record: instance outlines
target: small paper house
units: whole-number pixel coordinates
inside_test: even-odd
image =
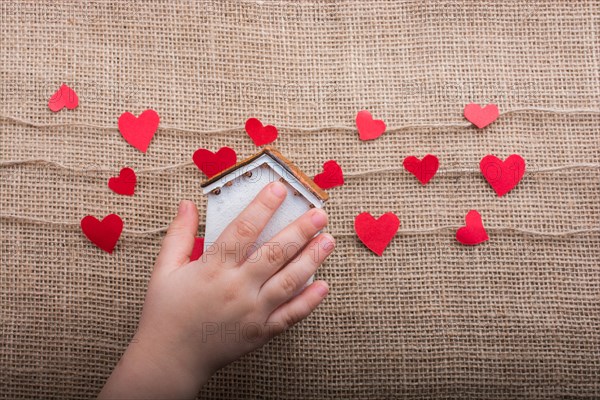
[[[317,207],[321,208],[328,199],[328,194],[318,186],[296,166],[271,146],[265,146],[260,152],[244,160],[214,176],[201,184],[203,191],[208,197],[204,247],[205,251],[218,237],[227,225],[231,223],[240,213],[268,183],[279,180],[287,187],[288,193],[284,201],[260,235],[255,244],[257,248],[272,239],[277,233],[311,208]]]

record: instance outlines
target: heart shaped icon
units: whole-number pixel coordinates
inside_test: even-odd
[[[83,232],[87,238],[99,248],[109,253],[112,253],[117,242],[120,237],[123,227],[123,222],[119,216],[115,214],[108,214],[101,222],[93,216],[87,216],[82,219],[80,224]]]
[[[236,164],[237,158],[236,152],[232,149],[228,147],[222,147],[215,153],[203,148],[197,150],[193,155],[193,160],[197,167],[209,178]]]
[[[439,165],[439,161],[437,157],[428,153],[425,157],[421,160],[414,156],[409,156],[404,159],[403,164],[404,168],[409,172],[413,174],[423,185],[427,184],[435,175],[438,169]]]
[[[253,141],[256,146],[264,145],[272,142],[277,139],[278,135],[277,127],[270,125],[263,126],[260,120],[256,118],[249,118],[245,124],[245,129],[247,133]]]
[[[65,84],[62,84],[58,90],[53,94],[49,100],[48,105],[51,111],[56,112],[60,111],[61,109],[65,107],[70,110],[75,109],[78,105],[78,97],[75,91]]]
[[[396,215],[390,212],[384,214],[380,217],[376,219],[369,212],[364,212],[356,216],[354,226],[358,237],[371,251],[380,256],[394,237],[400,225],[400,221]]]
[[[499,111],[497,105],[493,104],[489,104],[482,108],[479,104],[474,103],[470,103],[464,107],[464,112],[463,110],[464,117],[476,126],[481,129],[487,126],[493,122],[497,119],[499,115]]]
[[[202,255],[204,251],[204,238],[200,237],[196,237],[194,242],[194,246],[190,257],[190,261],[195,261],[199,259]]]
[[[134,194],[136,183],[137,178],[135,173],[133,169],[127,167],[122,169],[118,177],[111,177],[108,182],[108,187],[114,192],[118,194],[131,196]]]
[[[359,134],[359,138],[362,140],[372,140],[377,138],[383,134],[386,128],[386,124],[381,120],[374,120],[371,115],[369,111],[365,110],[357,112],[356,119],[356,124]]]
[[[465,217],[466,226],[459,228],[456,233],[456,239],[461,243],[465,245],[476,245],[489,240],[487,233],[483,225],[480,214],[475,210],[470,210]]]
[[[486,155],[480,162],[480,169],[482,174],[495,191],[499,197],[501,197],[510,191],[519,183],[523,176],[525,171],[525,161],[520,155],[515,154],[511,155],[504,161],[493,155]]]
[[[342,170],[338,163],[334,160],[329,160],[323,164],[323,170],[324,171],[314,176],[313,180],[320,188],[325,189],[334,188],[332,187],[340,186],[344,184],[344,179]]]
[[[158,128],[160,120],[159,116],[154,110],[150,109],[141,113],[139,117],[137,117],[130,112],[126,112],[121,115],[118,120],[118,124],[119,130],[125,140],[131,145],[144,153],[145,153],[152,139]]]

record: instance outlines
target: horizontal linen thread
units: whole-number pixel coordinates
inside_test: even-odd
[[[18,165],[38,164],[43,165],[47,164],[59,168],[75,172],[115,172],[115,169],[105,168],[100,168],[78,169],[53,161],[42,159],[30,159],[26,160],[14,160],[0,161],[0,167],[6,167]],[[530,174],[535,173],[542,173],[573,169],[580,169],[584,168],[595,169],[600,169],[600,163],[578,163],[559,166],[543,167],[535,168],[529,167],[525,172]],[[344,177],[357,177],[386,172],[404,171],[404,167],[396,166],[363,171],[344,172]],[[182,168],[194,165],[192,161],[176,164],[151,168],[135,169],[136,174],[140,174],[165,171]],[[461,168],[457,169],[444,169],[437,171],[436,175],[467,173],[480,173],[479,169],[474,169]]]
[[[0,119],[2,119],[23,125],[39,128],[62,127],[81,127],[119,131],[115,120],[115,126],[94,124],[83,122],[38,123],[17,117],[5,115],[0,115]],[[499,114],[501,116],[532,111],[544,113],[567,114],[600,114],[600,109],[565,109],[538,107],[524,107],[507,110]],[[454,127],[463,128],[467,128],[474,125],[469,122],[455,123],[434,123],[412,124],[386,128],[386,132],[390,132],[418,128],[450,128]],[[223,133],[244,130],[244,126],[238,126],[201,131],[197,130],[164,124],[160,124],[158,129],[190,133],[211,134]],[[352,126],[334,125],[329,126],[303,127],[281,126],[277,126],[278,129],[301,131],[302,132],[318,132],[324,130],[343,130],[356,131],[356,127]]]
[[[562,237],[589,233],[600,232],[600,227],[596,228],[587,228],[558,232],[545,232],[513,227],[486,227],[486,231],[496,231],[500,232],[505,231],[521,233],[527,235],[533,236],[554,237]],[[39,218],[6,214],[0,214],[0,219],[13,220],[38,224],[53,225],[69,227],[78,227],[81,223],[75,222],[56,221]],[[422,229],[405,230],[401,229],[396,233],[399,235],[419,235],[435,233],[459,229],[461,225],[447,225],[437,227]],[[167,232],[168,226],[142,231],[123,229],[123,233],[135,236],[149,235],[158,233]],[[338,234],[335,236],[356,236],[352,233],[350,234]]]

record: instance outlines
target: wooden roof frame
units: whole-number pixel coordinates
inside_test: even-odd
[[[205,187],[219,180],[243,166],[248,164],[265,154],[269,156],[279,164],[295,178],[308,190],[323,202],[327,201],[329,199],[329,195],[322,189],[309,177],[304,173],[297,166],[284,156],[272,146],[265,146],[257,153],[243,160],[213,176],[201,183],[201,187]]]

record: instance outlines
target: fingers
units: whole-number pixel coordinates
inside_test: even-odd
[[[267,311],[273,310],[289,300],[297,294],[315,272],[318,267],[334,249],[334,240],[332,236],[326,233],[321,234],[311,241],[309,245],[304,248],[301,253],[267,281],[261,288],[258,294],[258,302],[263,305]]]
[[[176,268],[189,262],[189,258],[193,249],[199,222],[197,209],[194,203],[188,200],[182,200],[179,205],[177,214],[175,218],[169,226],[167,233],[164,239],[157,259],[156,268]]]
[[[316,208],[308,211],[282,230],[274,237],[264,244],[252,255],[248,259],[244,265],[250,275],[262,285],[269,279],[284,265],[297,255],[302,248],[327,224],[327,215],[324,210]]]
[[[217,248],[223,261],[228,264],[241,265],[247,257],[248,252],[256,241],[258,237],[275,212],[283,202],[287,194],[287,189],[283,183],[276,181],[265,186],[252,201],[224,230],[216,241]]]
[[[302,291],[302,293],[295,297],[293,299],[277,308],[267,319],[267,323],[271,328],[269,333],[274,336],[281,333],[305,318],[316,308],[327,295],[329,290],[327,283],[324,281],[316,281]]]

